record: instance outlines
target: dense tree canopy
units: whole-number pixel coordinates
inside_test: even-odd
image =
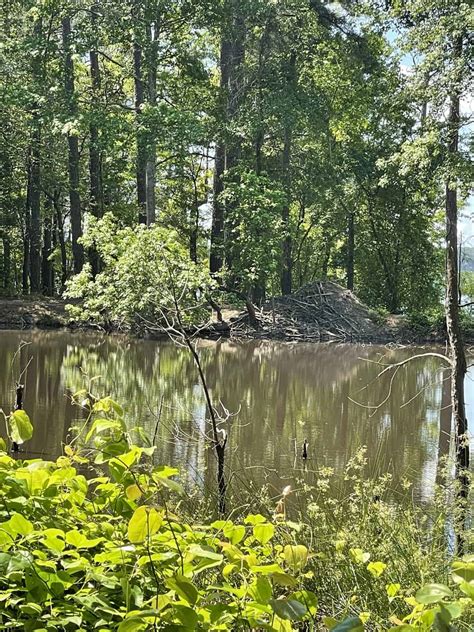
[[[467,52],[456,64],[440,63],[449,48],[448,38],[468,28],[468,3],[424,2],[354,2],[328,3],[317,0],[219,0],[117,0],[12,0],[4,3],[1,19],[0,128],[0,261],[4,294],[59,294],[75,272],[94,280],[104,264],[91,238],[81,239],[93,219],[110,213],[123,228],[157,224],[162,241],[173,240],[203,274],[208,269],[221,287],[259,301],[269,294],[287,293],[314,279],[330,277],[346,284],[370,304],[395,312],[423,310],[439,303],[443,256],[440,243],[447,142],[445,104],[452,82],[466,90]],[[405,35],[406,50],[418,55],[415,67],[405,70],[389,42],[397,31]],[[460,153],[455,160],[460,182],[470,178]]]

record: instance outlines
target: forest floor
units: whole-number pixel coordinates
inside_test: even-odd
[[[222,308],[222,324],[213,320],[210,326],[199,332],[202,337],[229,336],[238,339],[265,339],[308,342],[331,341],[338,342],[429,343],[444,342],[445,336],[443,331],[429,328],[415,329],[409,323],[406,317],[397,315],[382,316],[362,303],[355,294],[334,282],[314,282],[287,296],[276,297],[255,308],[258,327],[251,326],[248,311],[232,307]],[[74,329],[79,327],[99,329],[95,324],[82,324],[72,322],[66,311],[64,301],[45,297],[0,298],[0,329],[51,329],[68,327]]]

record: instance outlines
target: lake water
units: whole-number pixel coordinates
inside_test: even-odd
[[[428,349],[351,345],[221,341],[200,343],[198,347],[215,406],[223,405],[232,415],[225,424],[229,437],[226,461],[232,486],[258,487],[265,483],[274,495],[302,474],[315,477],[317,468],[327,466],[342,474],[345,465],[361,446],[367,446],[367,475],[391,472],[395,491],[404,479],[410,481],[415,500],[430,500],[440,457],[448,453],[451,422],[447,373],[439,359],[428,357],[417,359],[399,369],[389,392],[391,374],[375,379],[381,368],[376,362],[397,362]],[[27,458],[57,456],[70,435],[68,430],[81,413],[71,404],[70,395],[94,378],[92,390],[97,395],[110,395],[124,406],[129,427],[141,425],[151,438],[156,434],[157,458],[163,463],[178,466],[199,488],[214,485],[213,456],[206,443],[205,402],[194,363],[188,351],[169,343],[57,331],[0,331],[0,406],[9,413],[15,399],[14,384],[21,369],[26,366],[24,406],[35,426],[34,438],[24,447]],[[474,384],[469,375],[466,382],[468,415],[474,417]],[[304,464],[300,455],[305,438],[309,443],[309,460]],[[14,358],[21,341],[27,343]]]

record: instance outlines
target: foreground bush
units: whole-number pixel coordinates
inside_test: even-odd
[[[142,630],[331,630],[335,632],[371,630],[444,630],[467,629],[474,600],[474,557],[454,562],[451,575],[451,587],[436,582],[417,589],[390,580],[400,558],[401,539],[386,542],[384,561],[371,556],[372,551],[352,546],[351,533],[342,531],[340,540],[323,543],[305,541],[306,525],[287,520],[282,504],[275,515],[250,514],[238,524],[222,519],[208,524],[184,522],[178,505],[183,492],[173,468],[152,465],[153,449],[132,445],[120,406],[108,398],[96,401],[83,392],[78,397],[89,414],[77,441],[82,438],[85,448],[65,447],[65,455],[54,461],[17,461],[4,452],[0,454],[0,621],[2,629],[45,630],[92,630],[130,632]],[[334,602],[343,608],[330,613],[321,602],[319,571],[324,567],[325,582],[333,574]],[[22,411],[11,414],[10,429],[18,442],[32,434]],[[374,604],[381,600],[386,617],[360,609],[366,593],[371,593]],[[322,529],[330,533],[321,507],[308,507],[308,520],[322,521]],[[91,470],[103,472],[89,479]],[[375,530],[380,529],[381,520],[375,519]]]

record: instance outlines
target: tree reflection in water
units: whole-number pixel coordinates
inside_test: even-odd
[[[202,362],[214,402],[220,401],[231,411],[238,412],[229,423],[230,438],[226,458],[233,486],[268,483],[276,495],[289,483],[300,477],[312,484],[317,467],[328,466],[340,474],[348,460],[360,446],[367,446],[367,476],[390,471],[393,475],[395,489],[404,477],[413,482],[415,498],[429,500],[435,481],[439,458],[449,450],[448,436],[450,431],[449,383],[436,358],[421,358],[404,366],[394,380],[391,397],[375,412],[350,401],[349,397],[372,407],[385,399],[390,375],[373,381],[380,368],[364,359],[377,360],[384,354],[384,362],[398,362],[416,352],[414,348],[389,349],[373,346],[320,344],[286,344],[263,342],[235,342],[200,343]],[[58,454],[78,411],[71,406],[67,393],[84,387],[84,375],[101,378],[94,383],[97,393],[111,395],[124,406],[130,427],[140,424],[153,437],[161,397],[163,406],[157,438],[157,458],[164,463],[179,466],[198,486],[214,486],[214,458],[205,443],[205,404],[196,369],[189,352],[170,343],[56,331],[52,332],[0,332],[0,406],[9,410],[14,400],[14,385],[9,366],[21,340],[31,343],[22,349],[16,368],[33,356],[26,379],[25,406],[34,422],[36,434],[28,446],[31,456]],[[309,439],[310,456],[305,467],[299,455],[304,439]],[[468,404],[474,395],[467,385]],[[298,456],[295,461],[295,438]]]

